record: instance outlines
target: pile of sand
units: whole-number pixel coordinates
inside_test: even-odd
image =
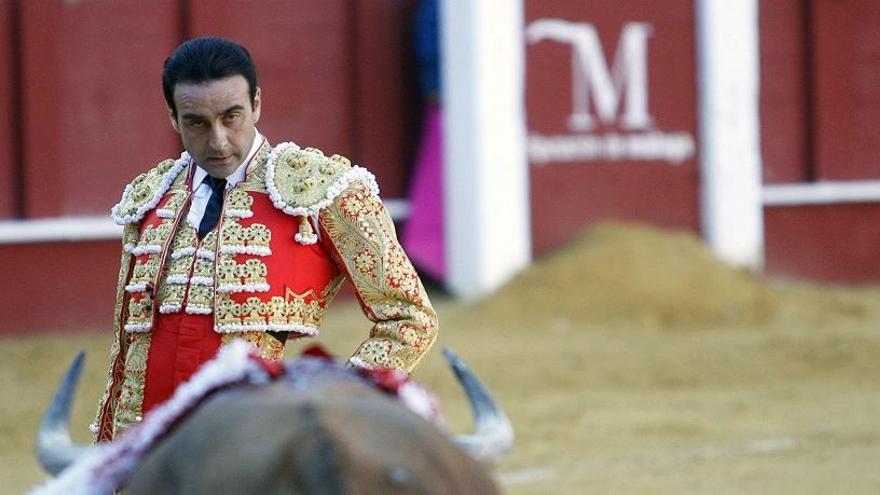
[[[866,312],[857,297],[824,288],[820,290],[805,284],[773,283],[746,269],[735,268],[717,259],[702,240],[693,233],[640,225],[608,222],[597,224],[563,248],[542,258],[493,295],[471,306],[468,317],[515,323],[565,325],[569,322],[585,323],[633,322],[652,327],[686,327],[731,324],[764,324],[776,319],[813,321],[830,316],[860,316]]]

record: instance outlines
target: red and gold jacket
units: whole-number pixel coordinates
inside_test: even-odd
[[[111,352],[107,384],[92,429],[99,440],[107,440],[140,419],[151,330],[159,314],[182,313],[213,315],[215,331],[221,333],[223,344],[239,338],[251,341],[265,358],[281,359],[284,345],[265,332],[288,332],[291,338],[317,335],[325,310],[346,278],[351,282],[367,318],[374,323],[368,337],[350,359],[356,365],[412,370],[437,338],[437,318],[417,274],[397,241],[394,226],[378,195],[373,175],[336,154],[328,158],[319,151],[285,143],[273,148],[265,141],[248,167],[245,179],[226,192],[219,226],[199,241],[195,229],[185,221],[191,199],[194,164],[185,151],[179,160],[167,160],[137,178],[125,188],[121,202],[112,209],[113,220],[124,226],[122,258],[117,291],[114,323],[116,335]]]

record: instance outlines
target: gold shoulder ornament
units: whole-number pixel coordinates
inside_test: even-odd
[[[139,175],[129,184],[125,188],[120,202],[111,209],[111,217],[117,225],[125,225],[140,221],[146,213],[156,207],[175,179],[189,164],[191,160],[188,152],[183,152],[178,160],[169,159],[162,162],[152,169]]]
[[[302,217],[295,239],[298,243],[306,245],[317,243],[317,236],[308,218],[316,218],[322,209],[326,207],[353,182],[360,181],[374,193],[378,195],[379,191],[373,174],[359,166],[352,166],[349,160],[339,155],[325,156],[320,150],[313,148],[302,149],[291,141],[280,144],[273,149],[268,158],[266,170],[266,188],[275,207],[290,215]]]

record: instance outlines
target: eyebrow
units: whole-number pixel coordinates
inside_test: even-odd
[[[202,120],[206,118],[202,115],[194,113],[184,113],[181,118],[189,120]],[[244,106],[240,104],[236,104],[231,106],[220,112],[220,115],[224,115],[233,111],[239,110],[243,110]]]

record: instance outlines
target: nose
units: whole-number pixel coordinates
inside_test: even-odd
[[[228,142],[227,137],[227,131],[224,126],[219,125],[211,126],[211,130],[208,143],[212,150],[220,152],[224,151]]]

